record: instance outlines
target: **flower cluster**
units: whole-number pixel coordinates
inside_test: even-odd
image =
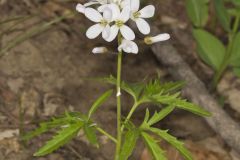
[[[131,28],[127,24],[128,21],[131,20],[135,22],[137,27],[142,34],[147,35],[150,33],[150,26],[145,19],[153,17],[155,12],[155,7],[152,5],[145,6],[144,8],[140,9],[140,0],[92,0],[83,5],[79,3],[76,7],[77,11],[83,14],[90,20],[96,24],[93,25],[87,30],[86,35],[89,39],[94,39],[101,34],[103,39],[108,42],[113,41],[120,33],[123,38],[118,48],[119,51],[123,51],[127,53],[132,53],[137,54],[139,49],[137,45],[133,40],[135,39],[135,34]],[[156,42],[168,40],[170,38],[169,34],[165,33],[164,34],[160,34],[154,37],[147,36],[143,41],[147,44],[157,43]],[[106,47],[97,47],[93,49],[93,53],[103,53],[108,51]]]

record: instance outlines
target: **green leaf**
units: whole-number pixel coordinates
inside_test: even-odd
[[[238,68],[233,68],[233,70],[234,74],[240,78],[240,67]]]
[[[32,139],[34,137],[39,136],[39,135],[44,133],[54,128],[61,127],[69,124],[73,122],[76,122],[76,120],[74,116],[62,116],[60,117],[54,118],[50,121],[40,123],[39,127],[33,131],[26,134],[20,139],[25,140],[27,140],[25,141]],[[68,113],[68,115],[72,115],[74,113]]]
[[[173,111],[175,107],[173,106],[169,106],[165,108],[164,108],[159,112],[155,112],[154,114],[147,123],[149,126],[150,126],[160,121],[168,115]]]
[[[48,141],[46,145],[45,145],[37,151],[34,155],[35,156],[44,156],[50,153],[51,153],[56,150],[60,147],[67,143],[78,134],[79,130],[83,127],[83,123],[79,122],[78,123],[70,125],[69,127],[64,128],[60,131],[58,133],[54,138],[49,141]]]
[[[188,15],[190,19],[194,25],[194,26],[198,27],[202,27],[206,25],[208,18],[208,0],[186,0],[186,7]]]
[[[230,61],[230,64],[234,67],[240,67],[240,44],[239,46],[240,42],[240,32],[238,32],[234,38],[232,43],[233,43]]]
[[[138,129],[130,129],[132,130],[127,130],[129,131],[125,134],[125,138],[124,143],[122,147],[122,149],[120,153],[119,160],[128,160],[128,159],[131,155],[136,145],[137,140],[139,137],[140,133]]]
[[[238,0],[231,0],[234,5],[239,6],[240,6],[240,1]]]
[[[181,81],[177,82],[169,82],[162,84],[161,85],[161,86],[164,91],[163,93],[169,93],[178,91],[184,87],[185,83],[184,81]]]
[[[202,116],[210,116],[211,114],[199,106],[192,103],[188,102],[184,99],[179,98],[180,93],[176,93],[172,95],[166,94],[168,95],[160,95],[162,94],[154,95],[152,96],[147,98],[146,96],[144,100],[142,101],[145,103],[150,103],[154,102],[160,104],[162,104],[170,106],[174,106],[180,109],[186,110],[195,114]]]
[[[122,81],[121,86],[122,89],[126,92],[132,96],[133,96],[134,100],[137,101],[139,97],[144,86],[143,83],[132,83],[134,84],[123,82],[125,81]],[[116,78],[112,76],[111,76],[107,78],[104,78],[104,81],[108,83],[113,84],[115,85],[116,83]]]
[[[192,103],[186,101],[186,100],[178,98],[174,96],[171,98],[167,97],[163,97],[159,99],[159,102],[165,104],[175,106],[180,109],[182,109],[193,113],[201,116],[211,116],[211,114],[207,111],[201,107]]]
[[[224,59],[224,56],[226,51],[225,47],[222,43],[222,42],[218,40],[215,36],[204,30],[200,29],[194,29],[193,32],[194,38],[196,39],[198,47],[198,53],[199,55],[202,59],[206,63],[211,66],[216,70],[220,70],[219,69]]]
[[[179,81],[181,82],[176,82],[160,83],[162,82],[158,79],[155,79],[151,80],[145,85],[143,93],[143,96],[149,96],[159,94],[163,94],[177,91],[183,87],[184,83],[185,82]]]
[[[155,160],[167,160],[167,159],[164,154],[164,152],[153,138],[148,134],[144,132],[142,132],[141,135],[143,138],[145,143],[149,150],[152,154]]]
[[[90,118],[91,117],[94,112],[95,114],[95,112],[99,106],[100,106],[111,96],[113,91],[111,90],[110,90],[106,92],[96,100],[90,109],[88,114],[88,118]]]
[[[96,128],[91,126],[88,125],[90,124],[85,124],[84,127],[84,132],[86,136],[90,143],[98,148],[99,146],[96,133]]]
[[[150,131],[161,137],[163,139],[169,143],[174,147],[184,156],[185,160],[193,160],[191,153],[184,147],[184,143],[183,143],[179,141],[174,137],[172,135],[168,134],[168,131],[164,131],[156,128],[149,128],[149,132]]]
[[[231,27],[230,29],[231,23],[231,21],[230,16],[225,6],[224,5],[224,1],[222,0],[214,0],[214,4],[216,12],[217,17],[219,21],[222,26],[227,32],[231,32]]]
[[[144,119],[144,122],[147,122],[148,121],[150,116],[149,109],[147,107]]]

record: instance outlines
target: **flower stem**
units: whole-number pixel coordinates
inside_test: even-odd
[[[137,108],[139,104],[135,102],[133,106],[128,114],[126,119],[125,120],[121,128],[121,132],[123,132],[124,129],[126,124],[130,119]]]
[[[116,147],[115,160],[118,160],[119,158],[119,156],[121,148],[121,143],[122,139],[121,141],[122,136],[121,127],[121,75],[122,59],[122,52],[119,52],[118,55],[117,72],[117,82],[116,86],[117,94],[117,143]],[[118,45],[120,45],[122,40],[121,34],[119,34],[118,37]]]
[[[101,133],[106,136],[115,143],[117,143],[117,140],[112,136],[104,130],[102,128],[98,127],[96,129]]]

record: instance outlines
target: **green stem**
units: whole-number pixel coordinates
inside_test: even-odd
[[[106,136],[115,143],[117,143],[117,139],[116,139],[108,133],[102,129],[98,127],[96,129],[101,133]]]
[[[222,75],[227,68],[229,63],[229,61],[231,57],[232,49],[233,45],[233,41],[238,29],[240,21],[240,15],[238,15],[235,20],[232,32],[229,35],[229,41],[226,53],[224,59],[224,60],[221,65],[220,68],[214,77],[213,84],[213,86],[215,89],[218,83],[221,78]]]
[[[133,106],[127,116],[127,117],[124,122],[121,128],[121,132],[123,132],[124,129],[126,124],[130,119],[135,111],[139,105],[139,104],[135,102]]]
[[[121,127],[121,75],[122,59],[122,52],[119,52],[118,55],[117,73],[117,82],[116,86],[117,94],[117,143],[116,147],[115,160],[118,160],[119,158],[119,156],[121,148],[121,140],[122,136]],[[120,46],[122,39],[121,34],[119,34],[118,37],[118,43]]]

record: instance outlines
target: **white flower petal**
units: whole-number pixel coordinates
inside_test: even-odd
[[[123,37],[127,40],[134,40],[135,39],[135,35],[132,29],[125,25],[124,24],[121,28],[120,26],[120,30]]]
[[[162,33],[164,34],[160,34],[156,36],[151,38],[151,39],[153,42],[154,43],[162,41],[166,41],[166,40],[170,39],[170,35],[166,33]]]
[[[118,27],[115,25],[113,25],[110,30],[110,36],[108,37],[106,41],[110,42],[114,40],[116,38],[119,31],[119,27]]]
[[[131,0],[131,11],[136,12],[139,10],[140,4],[140,0]]]
[[[92,2],[85,3],[84,6],[87,7],[88,7],[95,4],[99,4],[99,2],[95,1],[90,1]]]
[[[126,7],[122,9],[122,11],[119,16],[119,20],[123,21],[124,23],[128,21],[130,17],[130,13],[131,13],[129,8],[127,7]]]
[[[104,40],[107,40],[109,37],[111,33],[111,29],[110,25],[106,25],[103,31],[102,32],[102,36]]]
[[[103,12],[103,17],[107,22],[111,22],[113,18],[113,14],[111,9],[108,7],[106,7]]]
[[[76,7],[76,10],[81,13],[84,13],[85,12],[85,8],[82,4],[78,3]]]
[[[86,35],[89,39],[94,39],[95,38],[103,31],[104,27],[103,26],[99,24],[96,24],[92,26],[87,30]]]
[[[103,18],[101,14],[96,10],[92,8],[86,8],[85,11],[85,16],[89,19],[94,22],[100,22]]]
[[[145,7],[139,11],[141,15],[139,16],[142,18],[150,18],[154,16],[155,11],[155,7],[153,5],[149,5]]]
[[[121,1],[121,5],[120,3],[121,8],[128,7],[132,8],[131,7],[131,0],[125,0]]]
[[[148,23],[143,19],[141,18],[139,18],[135,20],[138,28],[141,33],[145,35],[150,33],[150,27]]]
[[[107,7],[111,8],[113,15],[112,19],[113,17],[113,20],[116,20],[120,15],[120,9],[118,5],[114,4],[109,4],[109,6]]]
[[[121,44],[118,48],[119,51],[123,51],[122,50],[127,53],[132,53],[137,54],[139,50],[137,44],[135,42],[127,40],[124,39]]]
[[[102,11],[110,4],[104,4],[100,6],[96,9],[100,12],[104,12]]]

